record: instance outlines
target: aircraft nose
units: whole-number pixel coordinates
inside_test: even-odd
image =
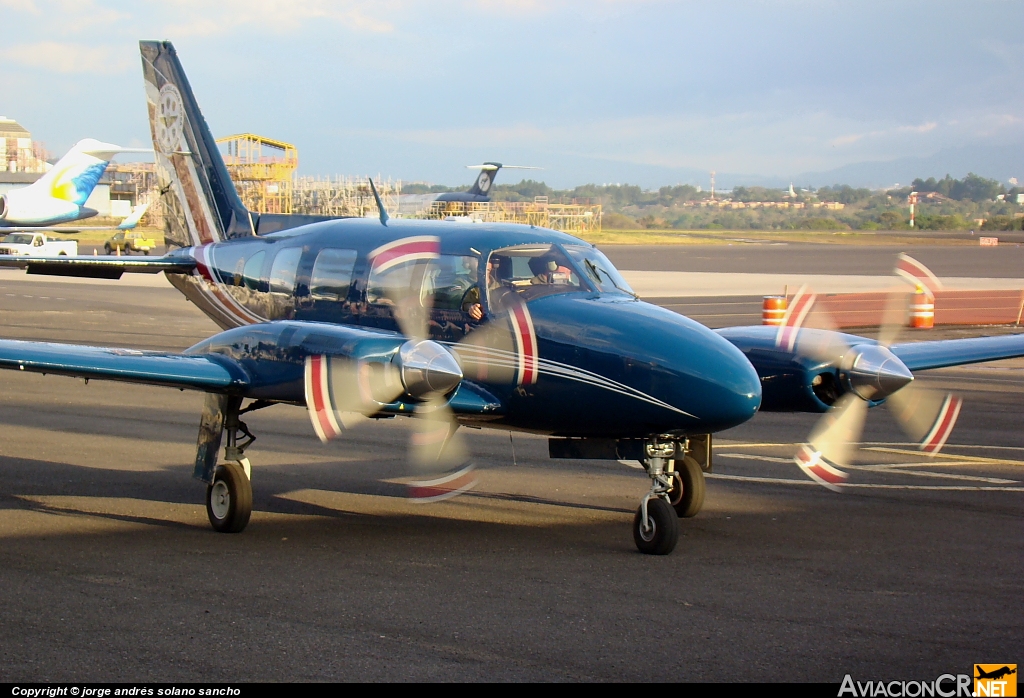
[[[659,307],[645,304],[635,309],[647,318],[651,329],[643,334],[639,350],[647,353],[667,374],[662,390],[664,400],[694,418],[685,428],[711,433],[731,428],[750,420],[759,409],[762,395],[761,384],[757,373],[745,355],[721,336],[693,320]]]
[[[717,431],[737,426],[751,419],[760,408],[762,396],[761,383],[756,371],[745,356],[732,344],[722,340],[727,346],[717,347],[719,351],[717,362],[719,367],[711,381],[714,386],[707,404],[701,406],[702,412],[701,419],[716,425],[708,431]],[[716,338],[721,339],[717,334],[712,333]]]
[[[761,382],[754,368],[743,353],[722,337],[696,322],[677,316],[680,329],[673,334],[686,334],[678,344],[680,351],[672,366],[677,377],[672,403],[697,417],[708,432],[716,432],[737,426],[751,419],[760,408],[762,396]]]
[[[544,334],[553,337],[568,336],[584,326],[581,365],[638,390],[641,399],[616,403],[615,418],[618,424],[639,424],[653,432],[711,433],[734,427],[750,419],[759,410],[762,394],[760,380],[754,368],[740,350],[713,331],[686,317],[660,307],[642,302],[614,302],[602,300],[576,302],[558,314],[559,323],[534,322],[543,326]],[[655,413],[649,411],[656,402],[664,406]],[[575,322],[567,323],[565,317],[572,317]],[[611,405],[611,397],[603,400]]]

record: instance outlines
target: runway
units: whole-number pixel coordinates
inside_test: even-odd
[[[190,478],[202,395],[197,393],[4,372],[0,394],[0,681],[242,681],[427,680],[840,681],[847,672],[858,680],[933,679],[942,673],[969,673],[974,662],[1014,662],[1022,650],[1024,518],[1024,360],[934,371],[922,380],[964,396],[964,411],[943,457],[928,462],[911,450],[883,407],[869,413],[862,455],[847,492],[839,495],[806,483],[789,459],[818,416],[765,414],[718,437],[705,510],[682,524],[682,540],[673,556],[652,558],[635,552],[629,523],[649,480],[640,471],[612,461],[550,461],[541,437],[472,431],[467,436],[482,475],[476,492],[444,504],[417,508],[401,498],[407,430],[401,419],[366,425],[326,447],[318,443],[304,410],[280,406],[252,414],[255,512],[242,535],[214,534],[207,524],[201,485]],[[0,276],[0,328],[10,338],[180,350],[216,331],[215,326],[168,286],[58,282]],[[731,324],[745,316],[726,298],[669,298],[664,304]],[[965,259],[963,277],[1016,278],[1018,258],[1006,254],[990,264]],[[725,247],[703,266],[752,274],[765,257],[735,261]],[[640,260],[623,269],[668,267],[669,254],[611,249],[610,256]],[[779,270],[838,270],[808,254]],[[888,273],[870,256],[845,268],[856,276]],[[669,271],[687,271],[692,248],[683,248]],[[1004,330],[941,330],[932,338]]]

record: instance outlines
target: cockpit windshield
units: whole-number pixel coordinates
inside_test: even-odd
[[[578,264],[592,284],[598,287],[602,292],[613,293],[624,293],[636,297],[635,293],[618,271],[605,255],[595,248],[581,245],[564,245],[565,249]]]

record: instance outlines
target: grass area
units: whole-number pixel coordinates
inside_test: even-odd
[[[607,230],[577,236],[594,244],[651,245],[662,245],[666,244],[681,245],[731,244],[750,241],[858,245],[892,245],[897,246],[934,244],[951,245],[977,245],[976,240],[970,240],[900,235],[885,231],[822,231],[706,230]]]

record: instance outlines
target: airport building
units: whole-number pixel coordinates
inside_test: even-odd
[[[0,115],[0,172],[19,173],[33,173],[40,174],[49,169],[46,152],[42,144],[33,141],[30,132],[15,120]]]

